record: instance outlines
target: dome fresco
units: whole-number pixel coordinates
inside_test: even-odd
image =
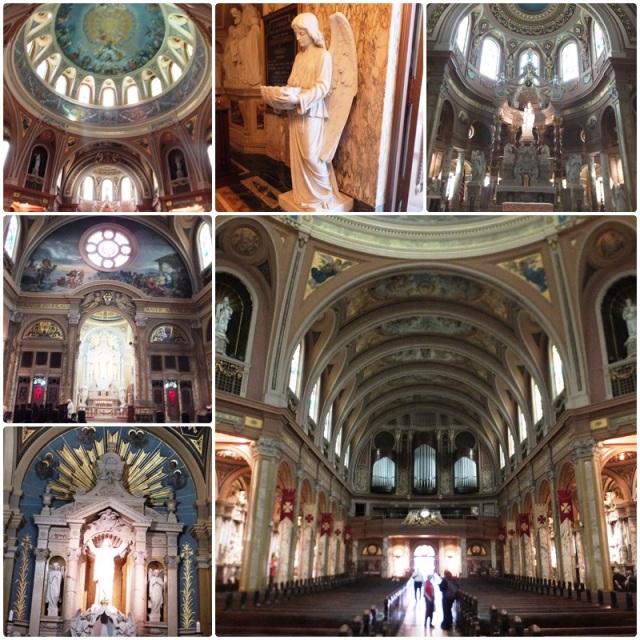
[[[163,15],[158,4],[126,4],[122,3],[76,4],[60,4],[55,20],[55,35],[58,46],[69,61],[89,73],[112,76],[130,73],[150,62],[159,51],[165,36],[165,23]]]

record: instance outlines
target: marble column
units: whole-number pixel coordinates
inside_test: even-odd
[[[515,574],[515,569],[513,556],[512,551],[512,543],[513,537],[507,533],[511,530],[515,530],[515,522],[507,519],[506,524],[507,534],[507,538],[504,551],[505,559],[505,572],[511,574]]]
[[[286,517],[278,523],[279,539],[279,547],[277,552],[279,560],[278,564],[276,581],[283,582],[289,579],[290,569],[290,554],[293,538],[292,532],[293,528],[293,522]]]
[[[390,564],[389,560],[390,548],[389,540],[388,536],[384,536],[382,542],[382,563],[381,578],[387,578],[391,577],[389,568]]]
[[[562,579],[563,573],[563,563],[561,540],[560,515],[558,501],[556,474],[555,465],[549,465],[547,468],[547,476],[549,480],[551,488],[551,502],[554,533],[554,541],[556,561],[556,574],[558,579]]]
[[[79,581],[79,563],[82,556],[82,547],[80,542],[81,528],[84,524],[84,520],[74,522],[67,519],[67,522],[70,526],[69,548],[67,552],[67,563],[65,575],[62,615],[64,619],[64,628],[65,632],[69,629],[71,620],[81,605],[82,586]]]
[[[147,352],[147,335],[146,328],[148,321],[148,317],[143,314],[135,314],[135,322],[137,331],[137,335],[134,341],[134,346],[136,350],[137,359],[136,366],[136,392],[137,398],[134,398],[134,405],[136,399],[139,401],[149,401],[151,397],[150,373]]]
[[[575,537],[575,541],[577,553],[577,562],[578,570],[579,582],[586,583],[584,548],[582,531],[578,528],[574,533]],[[575,581],[575,575],[574,578]]]
[[[611,590],[612,582],[609,558],[600,469],[600,455],[601,445],[592,439],[582,439],[574,442],[571,447],[571,455],[574,466],[580,517],[582,525],[586,580],[586,586],[594,591],[598,589]]]
[[[612,196],[612,190],[610,185],[609,166],[609,161],[607,153],[605,151],[601,151],[600,155],[601,159],[601,172],[603,180],[604,201],[605,205],[605,211],[610,212],[614,211],[615,209]]]
[[[169,637],[177,637],[179,625],[179,610],[178,606],[180,594],[180,590],[178,570],[180,557],[176,555],[169,555],[165,557],[165,562],[167,569],[167,609],[166,613],[168,622],[167,633]],[[146,592],[143,604],[143,609],[146,614]],[[144,564],[142,570],[143,573],[142,578],[144,582]],[[138,570],[138,563],[136,560],[136,573]]]
[[[460,211],[460,202],[459,198],[460,184],[463,179],[465,152],[465,150],[458,149],[458,154],[456,172],[453,195],[451,201],[457,203],[456,206],[451,206],[451,211]],[[466,198],[466,192],[465,195]]]
[[[208,382],[208,377],[205,356],[205,350],[202,335],[202,324],[200,318],[191,319],[190,325],[192,330],[191,333],[194,343],[195,363],[195,368],[193,380],[194,388],[193,406],[195,410],[200,408],[211,402],[211,388]]]
[[[34,553],[36,559],[33,577],[33,584],[31,600],[31,608],[29,629],[29,633],[32,637],[36,637],[40,635],[40,621],[44,599],[44,581],[46,565],[46,561],[49,556],[49,550],[45,548],[35,548]]]
[[[497,566],[497,551],[496,540],[492,538],[490,541],[490,548],[491,568],[496,570]]]
[[[467,541],[465,536],[461,536],[460,541],[460,556],[461,560],[460,565],[460,577],[464,578],[468,577],[467,556]]]
[[[443,104],[448,91],[449,81],[443,73],[439,73],[430,73],[427,81],[428,85],[427,98],[427,121],[428,141],[427,158],[431,158],[436,140]]]
[[[628,503],[626,506],[628,520],[629,544],[630,554],[629,562],[635,566],[637,565],[637,503]]]
[[[636,138],[637,130],[637,122],[633,114],[631,98],[631,85],[623,82],[617,82],[615,86],[610,88],[610,95],[614,110],[618,134],[618,140],[623,169],[625,189],[627,194],[630,211],[636,211],[636,200],[637,142]]]
[[[271,524],[277,477],[277,469],[283,446],[279,440],[263,436],[251,444],[253,459],[251,490],[249,502],[249,516],[247,523],[242,558],[242,569],[239,586],[240,590],[252,592],[266,587],[268,580],[269,547],[271,536]]]
[[[302,526],[298,526],[298,517],[300,513],[302,483],[305,473],[303,466],[298,466],[296,470],[296,495],[294,503],[292,536],[290,543],[288,563],[288,573],[285,580],[294,580],[295,560],[296,548],[298,545],[298,540],[301,535],[302,530]],[[301,566],[298,573],[298,578],[301,577]]]
[[[23,313],[14,311],[10,315],[7,332],[4,342],[4,379],[6,385],[12,380],[19,366],[18,353],[18,335],[22,325]],[[13,406],[9,404],[11,400],[9,396],[9,400],[5,401],[9,410],[13,410]],[[5,394],[10,390],[5,386]],[[13,398],[13,404],[15,404],[15,398]]]
[[[596,176],[595,159],[594,155],[590,154],[588,157],[588,165],[589,183],[591,195],[591,211],[599,211],[599,208],[597,196],[597,188],[596,184],[597,180]]]
[[[561,523],[560,528],[561,535],[560,542],[560,554],[563,560],[563,570],[560,575],[560,579],[569,582],[573,582],[575,578],[574,572],[575,562],[573,531],[571,520],[567,519]]]
[[[147,589],[145,572],[147,555],[145,551],[141,550],[132,551],[133,571],[131,610],[136,627],[137,635],[144,635],[144,624],[147,619]],[[168,588],[167,599],[169,606],[172,600],[171,588],[172,581],[167,571],[167,582]],[[171,621],[171,614],[169,614],[167,620]],[[174,574],[174,580],[177,578]],[[109,604],[113,605],[113,601]]]
[[[63,370],[60,388],[61,401],[71,397],[77,406],[77,399],[74,388],[76,366],[79,349],[78,328],[80,317],[79,312],[69,312],[67,316],[68,322],[67,349],[66,356],[63,363]]]
[[[454,151],[454,147],[450,146],[447,150],[442,170],[443,174],[443,189],[441,195],[441,202],[443,205],[444,210],[444,201],[447,195],[449,185],[450,177],[450,168]]]

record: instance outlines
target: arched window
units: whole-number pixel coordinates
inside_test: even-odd
[[[137,86],[134,84],[128,87],[126,91],[125,99],[127,104],[134,104],[138,103],[139,99],[139,92]]]
[[[579,71],[578,48],[577,44],[573,41],[567,44],[561,51],[561,73],[563,81],[568,81],[579,77]]]
[[[107,200],[111,202],[113,201],[113,183],[110,179],[106,179],[102,181],[101,190],[101,199],[103,202]]]
[[[563,364],[557,348],[552,344],[550,348],[550,369],[553,394],[554,399],[558,397],[564,390],[565,386],[563,372]]]
[[[115,106],[116,98],[116,93],[114,89],[109,87],[103,89],[102,94],[101,102],[102,106],[109,107]]]
[[[9,222],[6,231],[4,246],[4,250],[9,258],[13,259],[16,250],[19,226],[18,218],[15,214],[10,216]]]
[[[132,182],[130,178],[125,176],[121,182],[121,201],[126,202],[131,201],[135,199]]]
[[[470,456],[463,456],[454,463],[454,482],[455,490],[459,492],[469,492],[477,490],[478,486],[477,469],[477,464]]]
[[[594,47],[596,60],[604,53],[605,47],[605,43],[603,34],[602,30],[600,26],[597,22],[594,22]]]
[[[371,487],[372,491],[392,492],[395,488],[395,463],[389,456],[385,456],[374,462],[372,469],[372,478]]]
[[[203,223],[200,227],[198,233],[198,248],[201,267],[202,270],[206,269],[212,262],[212,236],[210,227],[207,223]]]
[[[213,167],[213,150],[212,145],[211,143],[208,147],[207,152],[208,150],[208,155],[212,169]]]
[[[488,78],[496,80],[498,76],[498,72],[500,57],[499,46],[492,38],[485,38],[482,45],[480,68],[480,73]]]
[[[291,361],[289,379],[289,389],[299,398],[299,392],[302,369],[301,367],[302,363],[302,345],[300,342],[296,348]]]
[[[2,155],[3,167],[10,150],[10,143],[7,139],[3,139],[2,144]]]
[[[344,458],[344,466],[347,470],[349,468],[350,456],[350,450],[351,446],[350,443],[347,447]]]
[[[90,176],[86,176],[83,182],[82,195],[83,200],[93,201],[94,199],[95,187],[94,183],[94,179]]]
[[[518,415],[519,437],[520,443],[523,443],[527,438],[527,429],[526,420],[523,412],[518,405]]]
[[[519,61],[519,70],[518,74],[519,76],[525,73],[525,69],[527,64],[531,63],[533,67],[533,71],[536,76],[541,76],[540,67],[540,56],[534,49],[529,48],[521,53]],[[539,80],[534,78],[534,84],[539,85]],[[524,83],[524,78],[521,78],[520,83]]]
[[[57,80],[55,84],[55,90],[59,93],[63,95],[67,95],[68,85],[68,81],[65,75],[60,75]]]
[[[543,415],[542,398],[537,384],[532,379],[531,384],[532,403],[533,421],[535,425],[542,419]]]
[[[435,491],[436,487],[436,452],[434,448],[427,444],[422,444],[416,448],[414,452],[413,485],[414,490],[421,492]]]
[[[189,61],[193,56],[193,48],[191,45],[187,44],[186,45],[185,49],[187,58]]]
[[[466,46],[468,38],[469,26],[469,16],[466,16],[460,23],[457,30],[456,39],[456,44],[458,48],[463,55],[465,54]]]
[[[342,444],[342,437],[343,429],[341,428],[337,435],[336,439],[335,448],[335,455],[337,460],[339,460]]]
[[[45,59],[37,66],[36,71],[37,75],[42,79],[46,81],[47,74],[48,70],[48,63]]]
[[[330,441],[331,437],[332,423],[332,405],[328,411],[325,417],[324,427],[323,432],[323,436],[326,441]]]
[[[508,455],[510,459],[515,453],[515,445],[513,435],[510,429],[508,431]]]
[[[499,445],[499,459],[500,469],[504,469],[506,465],[506,462],[504,454],[504,450],[502,446],[503,445]]]
[[[87,104],[92,104],[92,93],[91,88],[86,82],[80,85],[78,94],[78,98],[77,98],[80,103]]]
[[[172,80],[172,82],[176,82],[181,76],[182,75],[182,71],[180,67],[176,63],[172,63],[170,67],[170,73]]]
[[[160,80],[158,77],[154,77],[152,80],[150,85],[152,98],[158,95],[162,92],[162,85]]]
[[[313,387],[309,401],[309,418],[317,424],[318,420],[319,406],[320,382],[319,378]]]

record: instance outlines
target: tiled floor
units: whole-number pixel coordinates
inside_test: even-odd
[[[423,597],[419,597],[416,605],[413,591],[409,592],[409,601],[404,621],[397,634],[397,637],[442,637],[455,636],[460,635],[454,631],[449,632],[442,630],[440,626],[442,622],[442,611],[441,594],[436,586],[436,606],[433,624],[436,627],[432,629],[424,627],[425,621],[425,602]]]

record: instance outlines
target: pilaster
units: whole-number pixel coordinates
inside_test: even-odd
[[[179,599],[179,582],[178,569],[180,557],[176,555],[169,555],[165,557],[165,562],[167,569],[167,621],[168,625],[167,632],[169,637],[178,637],[179,617],[178,603]],[[144,566],[143,564],[142,575],[144,581]],[[146,604],[146,597],[143,601],[143,605]],[[136,562],[136,571],[138,567],[138,562]]]

